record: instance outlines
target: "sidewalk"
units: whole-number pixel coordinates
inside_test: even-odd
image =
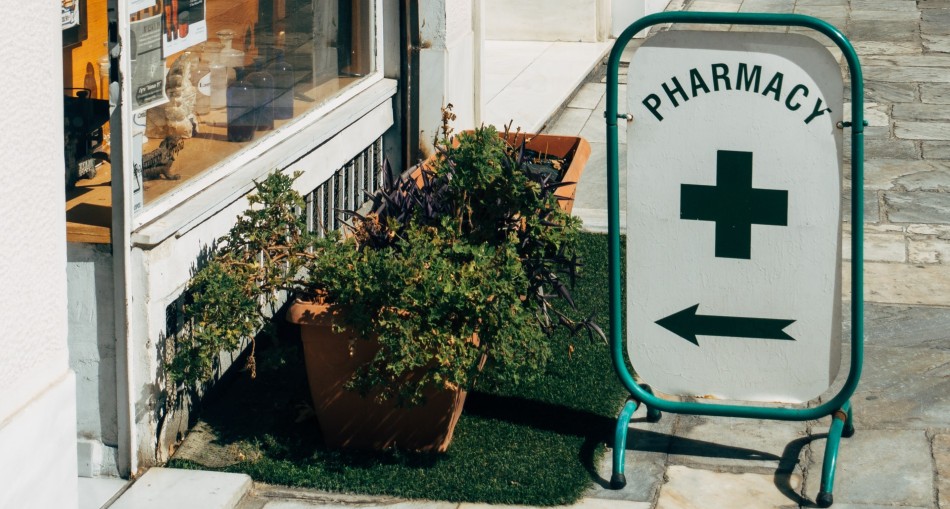
[[[865,226],[866,343],[864,373],[853,400],[857,433],[840,443],[833,507],[840,509],[950,509],[950,0],[691,0],[685,8],[698,11],[793,12],[818,16],[843,29],[858,51],[865,72],[868,127],[866,131]],[[646,423],[641,408],[631,425],[626,458],[627,487],[617,491],[608,489],[611,456],[607,453],[588,496],[574,507],[597,509],[778,508],[814,507],[829,421],[789,422],[667,415],[657,423]],[[594,149],[579,185],[574,210],[593,231],[606,231],[606,180],[604,110],[606,83],[597,72],[548,124],[548,133],[584,136]],[[226,483],[243,496],[239,503],[219,507],[283,509],[350,506],[410,509],[481,509],[489,506],[329,494],[254,484],[236,473]],[[134,507],[195,507],[201,499],[194,491],[176,500],[173,483],[152,493],[152,505],[140,503]],[[112,507],[133,507],[126,500],[149,487],[143,476]],[[624,125],[620,125],[621,167],[626,159]],[[222,488],[210,481],[201,489],[216,493]],[[638,43],[635,39],[627,49],[626,63]],[[851,207],[846,193],[842,207]],[[705,29],[740,29],[726,26]]]
[[[866,349],[864,373],[854,398],[856,435],[841,442],[833,508],[950,508],[950,307],[950,98],[950,2],[941,0],[850,0],[693,0],[686,10],[732,12],[793,12],[819,17],[842,29],[856,47],[865,73],[866,117],[870,125],[865,131],[865,309]],[[644,508],[814,507],[829,421],[798,423],[666,415],[660,423],[636,422],[628,445],[627,488],[617,493],[599,487],[590,496],[640,501]],[[584,136],[592,143],[592,156],[578,186],[574,210],[592,231],[606,231],[605,78],[585,83],[546,132]],[[620,98],[625,97],[626,67],[639,41],[633,40],[625,52],[620,71]],[[621,190],[625,182],[626,125],[620,124]],[[846,167],[843,208],[850,209],[850,167]],[[844,227],[845,260],[851,260],[847,249],[851,224]],[[703,26],[708,30],[741,30],[745,27]],[[622,224],[626,201],[620,197]],[[841,50],[830,48],[839,59]]]

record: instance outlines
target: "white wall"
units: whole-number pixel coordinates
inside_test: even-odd
[[[0,321],[4,328],[0,340],[0,450],[0,507],[77,507],[75,391],[74,376],[69,367],[67,350],[65,209],[63,145],[60,5],[52,2],[35,2],[27,9],[12,9],[0,18],[0,31],[3,35],[0,56],[7,72],[0,73],[0,108],[4,113],[4,122],[0,123],[0,160],[5,171],[0,193],[0,246],[4,255],[0,257]]]
[[[593,42],[605,40],[610,4],[609,0],[485,0],[484,14],[485,38],[491,40],[569,41],[574,42]]]
[[[423,48],[420,53],[420,102],[419,123],[421,132],[420,139],[430,153],[433,139],[441,125],[441,108],[451,102],[457,118],[453,125],[456,131],[475,127],[475,35],[473,29],[473,0],[420,0],[419,7],[420,34]]]

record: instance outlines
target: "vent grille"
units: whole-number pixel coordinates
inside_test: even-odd
[[[306,200],[307,205],[306,216],[308,230],[316,233],[321,237],[341,227],[346,219],[345,215],[342,211],[359,209],[380,186],[382,182],[382,138],[380,137],[359,154],[336,171],[330,178],[307,195]]]

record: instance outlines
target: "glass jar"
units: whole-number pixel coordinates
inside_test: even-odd
[[[274,78],[275,89],[274,110],[274,119],[289,119],[293,117],[294,99],[294,87],[295,83],[294,70],[290,63],[286,62],[283,49],[278,49],[276,53],[276,60],[266,69]]]
[[[243,79],[244,75],[243,69],[237,69],[237,79],[228,86],[227,91],[227,140],[233,142],[245,142],[251,140],[257,127],[257,119],[255,107],[255,96],[253,86]]]
[[[264,60],[261,56],[255,59],[255,70],[247,76],[246,81],[254,87],[255,101],[255,107],[257,119],[257,130],[270,130],[274,128],[274,111],[273,107],[275,90],[275,81],[274,77],[263,69]]]
[[[217,35],[222,45],[220,52],[220,60],[228,69],[229,79],[235,79],[234,69],[239,68],[244,66],[244,52],[233,47],[233,41],[235,34],[233,30],[227,29],[217,31]]]
[[[199,54],[199,58],[195,67],[191,74],[191,80],[196,89],[196,97],[195,110],[198,115],[207,115],[210,111],[212,89],[211,82],[210,64],[207,59],[209,55],[207,52],[204,44],[198,46]]]

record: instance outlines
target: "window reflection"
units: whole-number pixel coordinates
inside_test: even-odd
[[[373,71],[373,29],[372,0],[166,0],[161,11],[164,47],[174,49],[203,29],[207,40],[164,56],[168,73],[164,85],[169,102],[147,109],[141,163],[145,204],[153,201],[327,100]]]

